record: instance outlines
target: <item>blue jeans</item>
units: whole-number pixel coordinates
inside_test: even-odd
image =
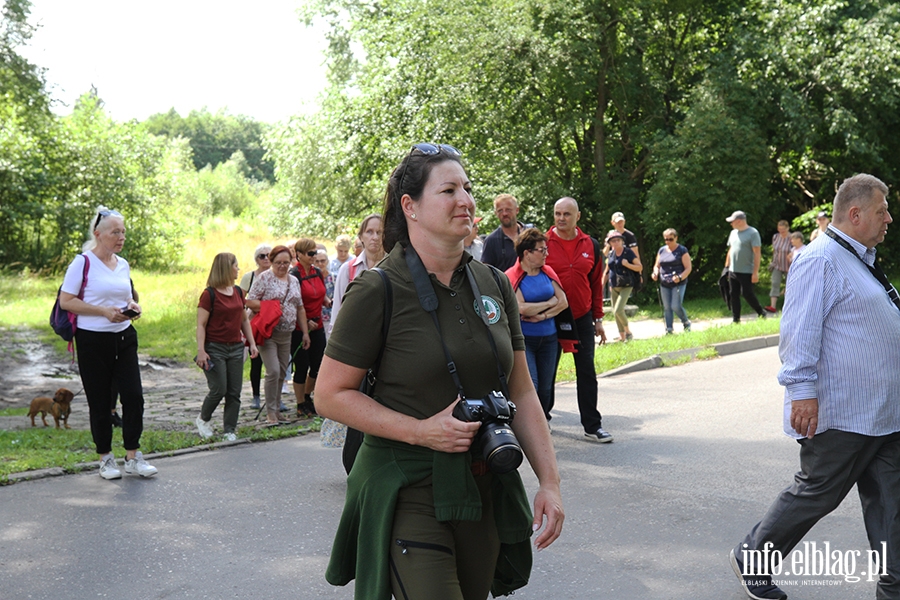
[[[551,419],[550,412],[553,400],[553,387],[555,382],[556,358],[558,345],[556,333],[554,333],[547,336],[525,336],[525,350],[529,372],[547,420]]]
[[[678,315],[683,325],[689,324],[689,320],[683,307],[683,300],[687,282],[683,282],[676,286],[670,287],[660,286],[660,292],[664,310],[664,318],[667,332],[673,332],[673,313]]]

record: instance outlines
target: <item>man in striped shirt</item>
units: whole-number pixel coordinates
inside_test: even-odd
[[[814,524],[837,507],[855,483],[858,489],[869,543],[880,559],[876,598],[900,598],[900,308],[900,300],[875,261],[875,246],[883,241],[890,219],[886,198],[888,187],[872,175],[860,174],[843,181],[834,200],[834,223],[793,263],[787,285],[781,326],[779,383],[784,386],[784,431],[800,442],[800,469],[791,485],[780,494],[763,518],[731,553],[730,562],[749,598],[782,599],[787,597],[770,579],[779,554],[789,568],[788,556]]]

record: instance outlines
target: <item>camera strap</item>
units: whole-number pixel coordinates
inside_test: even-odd
[[[421,304],[424,310],[430,314],[438,332],[447,363],[448,370],[461,398],[465,396],[456,365],[444,340],[438,318],[437,313],[439,302],[429,275],[423,263],[411,244],[404,244],[404,251],[405,258]],[[494,339],[489,326],[481,300],[481,295],[469,265],[465,265],[467,276],[474,295],[479,306],[478,312],[487,328],[488,337],[498,370],[502,392],[510,399],[506,376],[502,368]]]
[[[900,296],[895,288],[887,279],[877,260],[874,262],[874,266],[868,265],[859,255],[848,242],[829,228],[825,230],[825,234],[860,260],[880,283],[884,288],[888,296],[895,306],[900,310]]]

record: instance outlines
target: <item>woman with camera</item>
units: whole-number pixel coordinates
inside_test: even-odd
[[[660,283],[660,293],[664,311],[664,318],[667,335],[673,333],[674,314],[678,315],[686,332],[690,331],[691,323],[683,307],[683,302],[688,278],[692,270],[691,258],[686,247],[678,243],[678,232],[671,227],[663,231],[665,244],[658,251],[652,273],[652,279]]]
[[[463,251],[463,241],[471,231],[475,205],[458,150],[446,145],[416,144],[390,176],[384,202],[384,249],[390,252],[380,266],[390,283],[390,291],[378,271],[366,271],[349,287],[329,342],[317,384],[319,413],[367,434],[348,478],[347,499],[326,576],[333,585],[344,585],[355,578],[358,597],[437,598],[457,600],[485,600],[490,592],[505,594],[524,585],[531,564],[529,536],[542,528],[533,543],[542,550],[560,535],[563,520],[558,471],[546,421],[528,372],[516,300],[508,279]],[[489,441],[479,422],[453,416],[496,414],[505,419],[514,410],[507,398],[518,407],[504,443],[517,439],[540,481],[532,517],[518,471],[491,472],[492,457],[469,451]],[[378,365],[373,399],[358,390],[368,369]],[[390,309],[389,336],[382,336],[385,305]]]
[[[625,312],[626,305],[635,283],[639,278],[642,268],[640,260],[632,249],[625,247],[623,234],[614,230],[607,235],[606,242],[611,248],[602,280],[605,286],[609,282],[612,307],[621,341],[630,341],[633,337],[629,327],[627,316]]]

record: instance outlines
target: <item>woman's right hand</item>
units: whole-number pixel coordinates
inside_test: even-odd
[[[468,451],[481,424],[480,422],[464,422],[452,416],[453,409],[459,400],[458,396],[447,408],[430,418],[418,421],[415,433],[416,445],[427,447],[433,450],[448,453],[459,453]]]
[[[657,271],[654,270],[651,276],[654,281],[657,281],[659,276]]]
[[[110,322],[115,323],[120,323],[125,321],[130,320],[129,317],[125,316],[120,309],[113,307],[104,307],[103,310],[104,315]]]
[[[204,370],[208,370],[208,365],[209,355],[205,351],[201,349],[202,350],[198,350],[197,356],[195,362],[197,366]]]

